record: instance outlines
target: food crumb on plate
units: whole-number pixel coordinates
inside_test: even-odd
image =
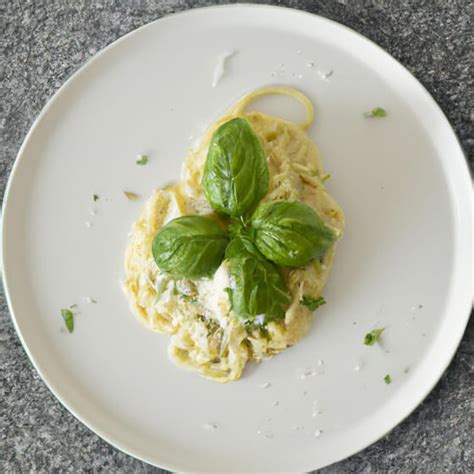
[[[271,423],[272,423],[272,418],[266,418],[259,426],[257,429],[257,434],[262,437],[266,439],[271,439],[275,436],[274,435]]]
[[[147,155],[143,154],[137,154],[136,159],[135,161],[137,165],[141,165],[142,166],[147,164],[149,159],[149,158]]]
[[[299,377],[302,381],[303,380],[310,376],[314,375],[314,372],[310,369],[306,369],[299,373]]]
[[[128,200],[135,201],[139,199],[140,197],[139,195],[133,192],[127,191],[123,191],[124,194]]]
[[[312,417],[315,417],[320,415],[324,412],[320,409],[320,406],[318,400],[314,400],[312,404]]]
[[[229,59],[235,55],[239,51],[233,50],[224,53],[220,56],[219,56],[217,64],[214,70],[214,74],[213,78],[212,87],[215,88],[224,76],[226,72],[226,66]]]
[[[214,431],[217,430],[218,426],[217,423],[206,423],[202,425],[203,429],[210,431]]]

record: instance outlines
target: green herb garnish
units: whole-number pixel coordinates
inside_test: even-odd
[[[301,303],[306,306],[312,311],[314,311],[318,308],[326,303],[325,299],[322,296],[317,298],[318,299],[313,299],[309,297],[305,296],[303,296]]]
[[[380,107],[375,107],[377,108],[373,108],[370,112],[366,112],[364,113],[364,117],[368,118],[377,117],[384,117],[387,115],[386,110]]]
[[[240,118],[235,118],[221,125],[214,134],[210,143],[202,181],[202,187],[211,206],[218,212],[235,218],[239,218],[251,212],[261,199],[267,194],[269,183],[269,171],[264,151],[259,139],[246,119]]]
[[[255,244],[262,254],[269,260],[283,266],[298,267],[306,265],[311,259],[323,256],[336,239],[334,232],[326,226],[314,209],[300,202],[280,201],[273,201],[260,205],[252,217],[251,226],[255,231]]]
[[[152,246],[152,251],[155,261],[160,269],[168,275],[176,279],[187,278],[193,279],[212,275],[222,262],[228,241],[228,236],[214,220],[201,216],[184,216],[175,219],[163,226],[155,237]]]
[[[99,195],[95,194],[93,194],[93,198],[94,202],[98,201],[99,199]]]
[[[70,334],[71,333],[72,333],[74,329],[74,314],[72,310],[74,308],[78,306],[75,304],[70,307],[70,309],[61,309],[61,314],[64,320],[66,326]]]
[[[274,265],[266,260],[258,251],[251,241],[243,237],[237,237],[232,240],[226,250],[226,257],[229,263],[230,274],[235,283],[234,288],[227,289],[232,309],[243,321],[254,321],[258,315],[264,315],[263,323],[284,318],[285,312],[284,307],[291,301],[284,280]]]
[[[374,345],[378,340],[385,328],[379,328],[373,330],[369,333],[366,334],[364,340],[364,344],[370,346]]]
[[[220,126],[211,139],[202,181],[202,188],[213,209],[222,216],[222,226],[212,219],[202,216],[185,216],[172,220],[161,228],[155,237],[152,246],[153,257],[161,272],[175,279],[192,279],[212,276],[225,258],[228,262],[231,279],[230,288],[226,289],[233,312],[246,324],[264,325],[270,321],[283,319],[291,297],[277,265],[299,268],[315,258],[322,258],[336,239],[336,234],[327,226],[312,208],[300,202],[278,201],[258,205],[261,199],[267,194],[269,185],[269,171],[265,153],[259,139],[248,122],[242,118],[235,118]],[[305,302],[314,309],[325,303],[323,298]]]
[[[390,384],[392,381],[391,377],[388,373],[384,378],[384,380],[386,384]]]
[[[179,297],[181,299],[189,303],[194,304],[197,302],[197,298],[194,296],[184,294],[180,294]]]
[[[325,182],[331,178],[331,174],[327,174],[321,177],[321,181],[324,183]]]
[[[147,155],[139,154],[138,156],[137,154],[136,164],[139,165],[145,165],[148,163],[148,159],[149,159]]]

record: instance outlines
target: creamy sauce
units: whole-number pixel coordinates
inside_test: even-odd
[[[229,271],[227,262],[223,262],[217,270],[212,279],[202,279],[198,284],[199,295],[198,299],[202,306],[211,312],[212,317],[217,320],[222,328],[226,328],[228,324],[228,314],[230,310],[230,306],[227,293],[226,293],[225,289],[229,287]]]

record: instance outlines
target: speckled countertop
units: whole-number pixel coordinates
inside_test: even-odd
[[[74,71],[98,51],[127,32],[169,13],[189,8],[230,2],[217,2],[194,0],[130,0],[100,1],[2,0],[0,4],[0,188],[2,196],[16,154],[32,122],[51,96]],[[472,166],[474,158],[474,84],[472,73],[474,44],[469,24],[474,14],[474,4],[468,0],[397,0],[338,0],[287,0],[264,2],[307,10],[335,20],[356,30],[378,43],[409,69],[425,86],[442,108],[456,131]],[[69,414],[48,390],[31,365],[15,333],[2,293],[0,299],[0,472],[164,472],[121,453],[96,436]],[[439,472],[462,473],[474,472],[473,426],[474,380],[473,371],[474,325],[472,320],[452,364],[434,390],[418,409],[387,436],[364,451],[340,463],[321,470],[322,473],[386,473]]]

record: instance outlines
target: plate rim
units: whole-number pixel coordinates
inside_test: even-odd
[[[356,36],[371,48],[375,47],[378,53],[383,55],[392,61],[414,80],[416,85],[435,109],[446,128],[455,139],[463,164],[460,164],[466,183],[457,183],[460,187],[466,185],[472,177],[468,164],[467,158],[456,132],[443,111],[436,101],[419,80],[400,62],[376,43],[362,34],[339,22],[317,14],[295,8],[265,4],[237,3],[235,4],[215,5],[189,9],[164,15],[133,30],[114,40],[91,57],[68,77],[67,79],[49,99],[33,122],[20,147],[9,175],[3,198],[2,207],[0,242],[1,248],[1,267],[4,292],[8,308],[15,330],[30,361],[44,383],[63,407],[90,430],[110,445],[128,455],[148,464],[165,469],[179,472],[180,468],[174,461],[171,463],[148,459],[137,450],[131,449],[115,437],[113,433],[108,433],[95,425],[86,414],[80,413],[80,409],[73,407],[71,402],[61,395],[61,390],[47,377],[47,371],[40,369],[41,365],[29,349],[15,315],[10,295],[8,272],[5,264],[6,246],[5,242],[6,230],[5,221],[8,220],[12,189],[20,162],[25,159],[25,150],[39,124],[72,82],[76,80],[89,66],[123,41],[158,22],[163,22],[175,17],[192,15],[198,12],[214,10],[249,9],[285,11],[289,15],[315,17],[320,21],[328,23],[335,28],[340,28]],[[318,467],[319,469],[346,459],[362,451],[384,437],[414,412],[436,386],[456,354],[469,322],[473,299],[471,294],[471,300],[466,299],[464,313],[457,316],[460,329],[451,348],[445,352],[444,363],[438,366],[437,375],[426,386],[421,396],[414,397],[415,402],[405,406],[397,422],[381,433],[370,437],[352,451]]]

